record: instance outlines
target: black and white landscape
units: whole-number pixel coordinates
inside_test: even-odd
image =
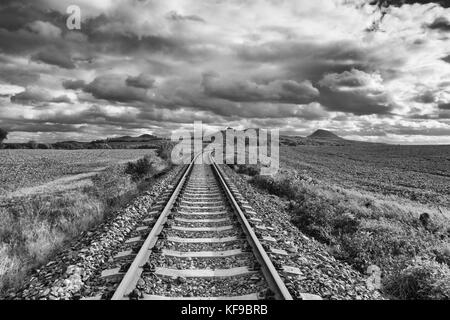
[[[379,0],[37,0],[2,0],[0,4],[0,299],[37,300],[202,298],[364,300],[369,299],[450,299],[450,5],[449,1]],[[177,141],[170,140],[174,131],[195,132],[194,122],[202,125],[204,153],[200,159],[210,160],[208,145],[214,135],[278,132],[276,172],[265,176],[265,162],[180,165],[173,160]],[[240,151],[251,155],[251,147]]]

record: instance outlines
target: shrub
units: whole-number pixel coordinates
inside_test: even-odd
[[[154,173],[155,170],[152,162],[146,157],[145,157],[141,159],[140,159],[135,162],[128,162],[127,166],[125,170],[125,173],[131,175],[132,179],[135,181],[142,179],[144,177],[149,174]]]
[[[297,190],[295,186],[291,180],[287,178],[283,178],[279,180],[275,180],[274,178],[267,176],[258,176],[253,177],[250,182],[259,188],[277,196],[286,198],[291,199],[295,198],[296,194],[297,194]]]
[[[447,244],[442,244],[436,247],[433,251],[436,257],[436,260],[441,263],[448,264],[446,265],[450,266],[450,243],[445,243]]]
[[[171,162],[171,158],[173,147],[173,145],[169,142],[164,142],[160,144],[156,150],[156,152],[157,156],[166,161]]]
[[[291,214],[293,223],[304,233],[329,246],[331,253],[337,258],[348,262],[361,272],[365,272],[368,266],[374,264],[381,267],[386,278],[390,279],[392,275],[405,282],[409,279],[405,274],[421,275],[418,270],[447,270],[450,257],[450,247],[445,244],[447,237],[445,230],[447,222],[430,219],[426,229],[412,212],[410,207],[402,207],[390,199],[386,200],[379,200],[360,193],[358,191],[326,186],[319,183],[312,184],[279,176],[275,178],[257,175],[248,181],[255,186],[277,196],[287,198],[289,202],[288,210]],[[434,276],[429,276],[425,282],[433,282],[432,288],[425,288],[425,284],[419,284],[424,288],[421,297],[426,298],[442,298],[447,287],[442,284],[449,280],[445,272],[429,272]],[[413,258],[420,256],[432,257],[437,261],[415,268],[406,269],[403,274],[399,272],[405,269]],[[400,288],[400,284],[394,284],[390,290],[391,294],[402,299],[407,295],[405,289]],[[239,172],[239,167],[234,169]]]
[[[411,265],[395,273],[386,280],[384,286],[386,292],[400,299],[450,299],[450,269],[447,265],[441,264],[435,261],[424,258],[418,258]]]
[[[385,271],[398,268],[403,267],[404,263],[414,257],[423,247],[419,236],[406,230],[399,224],[392,221],[376,220],[369,220],[362,222],[358,230],[344,234],[339,240],[341,245],[342,252],[340,253],[344,259],[356,267],[358,270],[363,271],[371,264],[375,264],[383,267]]]
[[[29,148],[34,149],[38,149],[39,144],[35,141],[32,140],[28,142],[28,144]]]
[[[52,145],[47,143],[39,143],[37,148],[40,149],[52,149]]]
[[[254,176],[259,175],[260,171],[256,165],[238,165],[237,173],[242,174],[243,174],[250,176]]]

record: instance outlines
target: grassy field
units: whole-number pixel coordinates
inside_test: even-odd
[[[10,193],[16,191],[21,188],[31,188],[66,176],[88,173],[116,164],[137,159],[145,155],[154,152],[147,150],[134,150],[129,150],[0,150],[0,198],[6,196]]]
[[[128,202],[142,190],[154,174],[160,172],[171,165],[167,160],[156,155],[164,153],[147,150],[79,150],[73,151],[51,150],[0,150],[0,175],[3,195],[0,199],[0,294],[21,284],[27,272],[46,262],[50,256],[83,231],[90,229]],[[76,185],[74,177],[90,182]],[[39,192],[28,192],[44,185]],[[17,190],[29,190],[19,194]],[[7,196],[12,193],[15,197]]]
[[[450,208],[449,204],[450,186],[450,146],[394,146],[371,144],[349,144],[339,146],[325,145],[282,146],[280,152],[281,169],[274,177],[260,176],[253,166],[234,167],[235,171],[249,176],[248,181],[260,190],[286,199],[286,209],[291,215],[292,221],[302,232],[324,244],[335,257],[349,263],[362,273],[379,268],[382,276],[382,290],[388,297],[404,299],[450,299]]]
[[[355,188],[386,195],[395,195],[403,198],[407,198],[421,203],[448,206],[450,205],[450,146],[400,146],[368,144],[356,144],[344,146],[302,146],[290,147],[282,146],[280,151],[281,167],[292,168],[301,173],[329,184],[335,184],[348,188]]]

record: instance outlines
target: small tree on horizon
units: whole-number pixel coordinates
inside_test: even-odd
[[[2,144],[4,140],[6,140],[8,133],[7,131],[1,128],[0,129],[0,144]]]
[[[36,141],[32,140],[31,139],[28,143],[29,147],[32,149],[38,149],[38,143]]]

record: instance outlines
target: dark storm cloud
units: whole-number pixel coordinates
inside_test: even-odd
[[[79,131],[79,126],[75,125],[68,124],[50,123],[41,123],[38,121],[29,122],[31,121],[19,121],[21,122],[13,121],[8,121],[8,128],[10,132],[17,131],[34,133],[39,132],[47,132],[51,133],[56,132],[56,133],[63,132],[75,132]]]
[[[433,1],[425,0],[370,0],[370,4],[374,5],[385,6],[401,6],[405,4],[438,4],[442,6],[443,7],[450,7],[450,3],[446,0],[437,0]]]
[[[96,17],[90,18],[83,24],[83,34],[87,36],[90,43],[95,44],[97,50],[109,53],[113,52],[120,53],[132,53],[134,54],[140,51],[153,52],[164,52],[173,54],[181,49],[183,45],[181,40],[176,38],[150,34],[142,36],[134,33],[126,32],[114,32],[107,26],[114,25],[114,30],[126,30],[127,26],[125,21],[121,27],[121,22],[117,21],[112,18],[102,14]]]
[[[66,95],[62,95],[51,99],[49,102],[58,103],[70,103],[72,102],[68,96]]]
[[[11,102],[19,104],[26,104],[37,105],[43,102],[62,103],[69,103],[72,101],[65,95],[54,97],[48,92],[44,90],[41,90],[37,88],[28,88],[24,91],[14,95],[10,98]]]
[[[377,75],[368,74],[359,70],[353,69],[350,71],[346,71],[342,73],[327,74],[319,83],[320,96],[318,101],[329,110],[334,111],[349,112],[357,115],[380,114],[389,114],[393,107],[393,104],[388,94],[384,91],[381,78]]]
[[[9,31],[5,29],[0,29],[0,52],[11,54],[25,54],[30,52],[33,50],[49,43],[49,41],[43,39],[35,34],[25,30],[13,31]]]
[[[140,76],[132,77],[128,77],[126,80],[126,84],[129,86],[139,88],[148,89],[153,87],[155,83],[155,79],[154,79],[148,75],[142,74],[138,75]]]
[[[269,62],[298,60],[299,57],[314,57],[320,60],[323,59],[337,61],[349,60],[358,61],[365,61],[367,53],[362,49],[357,47],[354,42],[346,41],[340,41],[323,44],[311,41],[293,41],[289,42],[278,41],[267,42],[257,46],[245,45],[237,47],[237,55],[244,60],[256,62]]]
[[[437,57],[450,63],[450,57],[439,44],[444,34],[430,31],[426,35],[404,33],[396,24],[397,18],[404,20],[407,30],[448,30],[447,12],[435,7],[405,6],[393,9],[395,19],[385,19],[383,24],[387,37],[364,33],[372,17],[366,11],[345,6],[302,0],[278,3],[271,0],[198,2],[189,0],[181,7],[176,2],[125,0],[121,1],[105,0],[80,1],[83,21],[81,31],[68,31],[65,25],[65,10],[70,0],[3,0],[0,4],[0,101],[6,106],[0,109],[0,117],[30,132],[64,132],[64,126],[77,137],[85,137],[84,133],[113,133],[123,129],[133,134],[135,129],[154,128],[170,130],[197,119],[214,126],[230,122],[248,125],[271,125],[279,128],[314,125],[315,121],[353,126],[356,135],[361,128],[358,115],[374,115],[367,118],[386,119],[395,123],[412,121],[411,114],[423,115],[425,109],[429,110],[430,128],[449,113],[447,103],[440,103],[440,113],[434,108],[415,107],[411,102],[430,103],[437,102],[444,87],[434,88],[429,75],[411,67],[420,58],[423,66],[436,66]],[[447,79],[445,68],[441,68],[434,78]],[[9,84],[19,85],[28,89],[15,95],[20,89]],[[27,120],[27,112],[33,109],[33,120]],[[428,85],[413,83],[419,78]],[[400,6],[400,2],[390,1],[390,5]],[[60,84],[68,92],[64,96]],[[362,3],[350,0],[345,3]]]
[[[431,91],[428,91],[415,97],[414,100],[416,102],[427,104],[435,102],[435,93]]]
[[[209,96],[237,102],[272,102],[289,103],[304,104],[312,102],[318,95],[318,90],[312,86],[311,81],[304,81],[300,83],[290,80],[274,80],[267,83],[257,83],[250,80],[241,80],[229,78],[225,79],[213,74],[205,74],[202,81],[202,85],[206,94]]]
[[[167,19],[175,21],[189,21],[200,22],[204,22],[206,21],[202,18],[198,16],[194,15],[182,15],[176,12],[177,11],[172,11],[167,14]]]
[[[124,77],[119,75],[103,75],[98,77],[91,82],[83,88],[84,91],[91,94],[98,99],[102,99],[114,102],[123,102],[144,101],[148,101],[147,91],[141,88],[131,87],[126,85]]]
[[[0,64],[0,79],[8,83],[16,85],[26,86],[33,83],[37,82],[40,78],[40,74],[38,73],[26,70],[26,69],[22,70],[17,67],[6,66],[6,68]]]
[[[52,65],[58,66],[62,68],[69,69],[73,69],[76,67],[70,56],[70,54],[64,50],[59,49],[51,47],[48,47],[33,55],[32,54],[31,60],[41,62]]]
[[[58,42],[61,43],[61,39],[53,39],[46,37],[46,31],[50,28],[57,30],[63,33],[66,29],[65,24],[66,19],[63,14],[48,7],[39,0],[33,1],[15,1],[7,3],[3,0],[0,6],[0,52],[27,54],[41,47],[54,44]]]
[[[438,104],[438,108],[444,110],[450,110],[450,102],[442,102]]]
[[[370,96],[364,93],[355,91],[351,92],[338,92],[331,90],[328,88],[320,88],[321,95],[319,102],[327,108],[328,110],[333,111],[348,112],[357,115],[384,114],[388,114],[392,109],[392,105],[389,101],[388,97],[386,93],[379,93],[374,96]]]
[[[438,30],[446,32],[450,32],[450,21],[445,17],[437,17],[432,23],[428,25],[428,28],[434,30]]]
[[[22,104],[36,104],[42,102],[51,100],[51,97],[47,92],[33,88],[27,88],[26,90],[20,93],[16,94],[11,97],[11,102]]]
[[[321,79],[324,74],[332,72],[340,73],[354,68],[362,70],[367,70],[374,69],[373,66],[377,64],[378,59],[372,56],[371,52],[357,46],[354,42],[346,41],[340,41],[328,43],[318,43],[310,41],[291,41],[287,42],[270,42],[255,46],[242,46],[237,49],[237,54],[240,59],[257,64],[264,63],[271,64],[275,63],[284,68],[284,71],[289,77],[297,79],[310,79],[313,83]],[[397,64],[402,64],[402,61],[396,61]]]
[[[44,20],[50,22],[55,25],[61,26],[65,25],[65,19],[63,14],[57,11],[47,7],[39,0],[30,1],[26,0],[10,0],[12,1],[2,0],[0,4],[0,29],[4,29],[10,31],[16,31],[22,28],[28,24],[35,21]]]
[[[62,84],[65,89],[74,90],[78,90],[84,88],[85,84],[85,81],[81,80],[64,80],[62,83]]]
[[[109,114],[106,110],[101,107],[96,105],[93,105],[88,108],[76,113],[68,114],[64,112],[64,108],[52,108],[48,106],[39,107],[42,109],[46,109],[52,112],[47,112],[42,114],[30,121],[23,119],[19,121],[15,119],[3,119],[5,123],[7,123],[9,127],[13,127],[21,131],[27,131],[22,125],[33,127],[35,131],[40,131],[44,132],[48,128],[55,126],[62,128],[65,126],[73,129],[68,129],[67,132],[72,131],[75,126],[80,125],[104,126],[106,125],[119,126],[125,128],[135,128],[145,127],[145,120],[138,118],[133,114],[125,113]]]

